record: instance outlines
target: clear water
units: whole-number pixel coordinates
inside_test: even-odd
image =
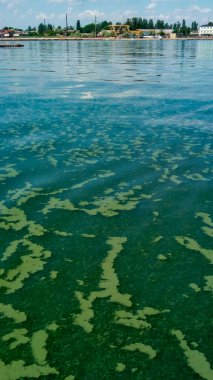
[[[212,197],[213,42],[207,41],[61,41],[24,42],[24,49],[0,49],[0,222],[1,244],[0,281],[0,380],[8,380],[41,378],[61,380],[168,379],[189,380],[212,379],[211,308],[213,281],[211,266],[213,259],[212,239],[213,235]]]

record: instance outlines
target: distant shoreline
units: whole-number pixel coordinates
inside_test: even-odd
[[[140,41],[171,41],[178,41],[185,40],[183,41],[193,40],[197,41],[208,40],[212,40],[213,42],[213,36],[209,37],[184,37],[172,39],[170,38],[165,38],[161,39],[155,38],[136,38],[132,39],[128,38],[116,38],[112,37],[108,38],[100,38],[102,37],[94,38],[90,37],[86,38],[63,37],[29,37],[31,38],[26,37],[6,38],[0,38],[0,41],[3,42],[3,41],[7,42],[12,41],[10,42],[27,41]]]

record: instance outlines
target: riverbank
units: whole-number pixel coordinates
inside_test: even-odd
[[[144,41],[150,40],[154,41],[158,41],[160,40],[157,38],[137,38],[133,39],[127,38],[118,38],[114,37],[104,38],[100,37],[96,38],[89,37],[85,38],[77,37],[18,37],[14,38],[0,38],[0,42],[6,41],[4,42],[12,41],[10,42],[25,41],[88,41],[86,40],[93,41],[139,41],[137,40]],[[159,39],[165,41],[184,40],[213,40],[213,36],[209,37],[185,37],[173,39],[167,38],[165,38]]]

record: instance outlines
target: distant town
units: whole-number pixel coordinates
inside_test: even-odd
[[[169,38],[173,39],[178,38],[213,38],[213,22],[209,22],[205,25],[199,26],[197,22],[193,21],[190,26],[187,25],[185,20],[173,24],[169,24],[163,20],[158,19],[155,23],[153,19],[147,19],[139,17],[128,18],[125,23],[118,22],[114,24],[111,22],[105,21],[97,23],[95,16],[94,22],[81,27],[81,21],[78,19],[75,26],[68,26],[67,17],[66,15],[66,27],[58,26],[56,27],[45,20],[36,27],[28,26],[27,30],[24,30],[9,26],[4,26],[0,32],[0,39],[17,38],[60,38],[67,37],[76,39],[77,38],[156,38]]]

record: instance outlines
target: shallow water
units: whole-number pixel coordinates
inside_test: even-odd
[[[213,70],[213,43],[208,41],[41,41],[26,43],[23,49],[1,49],[0,54],[0,138],[0,222],[1,244],[0,281],[0,380],[7,380],[43,378],[60,380],[175,379],[181,380],[212,379],[211,308],[213,281],[211,266],[213,262],[212,168]]]

